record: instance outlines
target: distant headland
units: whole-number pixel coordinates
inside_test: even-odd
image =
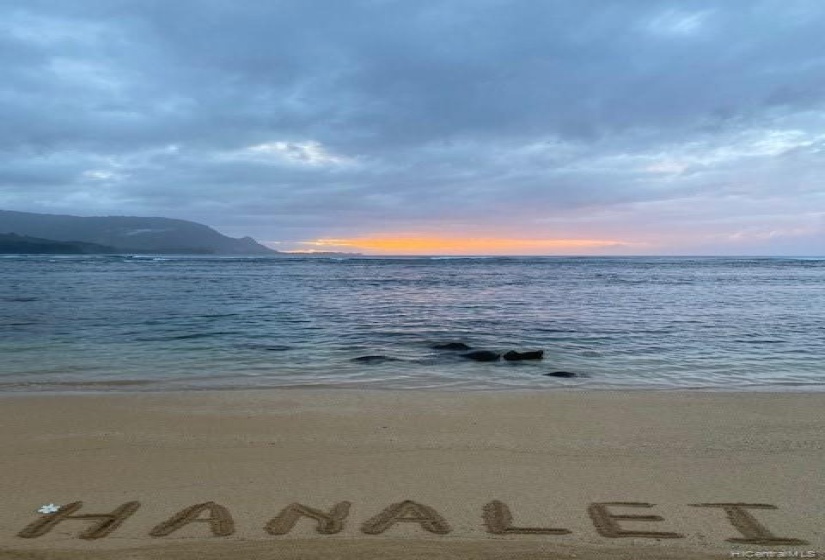
[[[159,217],[114,216],[86,217],[0,210],[0,254],[160,254],[278,256],[284,257],[307,256],[327,256],[350,255],[346,253],[288,253],[276,251],[259,243],[251,237],[234,238],[226,236],[206,225],[191,221]]]

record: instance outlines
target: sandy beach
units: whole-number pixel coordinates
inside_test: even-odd
[[[751,551],[816,551],[825,556],[825,412],[825,394],[772,393],[600,392],[476,393],[296,390],[80,395],[5,396],[0,407],[3,506],[0,510],[0,559],[200,559],[591,559],[649,559],[728,558]],[[47,503],[62,506],[56,513],[37,513]]]

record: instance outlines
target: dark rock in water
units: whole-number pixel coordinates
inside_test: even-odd
[[[239,344],[238,347],[247,349],[251,350],[266,351],[275,351],[279,352],[286,351],[294,349],[294,347],[285,345],[270,344],[258,343],[247,343],[243,344]]]
[[[477,350],[460,355],[465,358],[477,361],[484,362],[489,362],[496,361],[500,359],[500,354],[496,352],[484,350]]]
[[[260,347],[262,350],[269,351],[276,351],[278,352],[291,350],[292,348],[291,346],[283,345],[265,345]]]
[[[470,350],[473,348],[465,343],[459,342],[449,342],[451,343],[435,344],[431,348],[438,350],[444,350],[463,351]]]
[[[365,356],[362,356],[350,359],[352,362],[370,364],[375,364],[387,362],[401,361],[400,359],[382,355],[369,355]]]
[[[539,350],[537,351],[529,351],[525,352],[509,351],[503,355],[504,359],[509,361],[532,360],[539,360],[543,359],[544,350]]]
[[[579,377],[576,373],[564,371],[556,371],[548,373],[542,375],[553,377],[564,378],[570,378]]]

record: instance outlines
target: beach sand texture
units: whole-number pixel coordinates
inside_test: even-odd
[[[297,389],[289,390],[87,395],[7,396],[0,407],[3,506],[0,510],[0,557],[4,559],[129,560],[296,559],[640,559],[730,558],[731,551],[816,551],[825,556],[825,395],[800,393],[552,392],[467,393]],[[107,513],[132,501],[133,512],[101,539],[78,538],[103,519],[68,519],[51,525],[37,510],[42,504],[67,504],[83,501],[74,515]]]

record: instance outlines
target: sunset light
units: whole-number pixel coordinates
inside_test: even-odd
[[[313,247],[317,250],[341,250],[362,252],[372,254],[415,255],[542,255],[565,254],[587,254],[599,249],[615,247],[625,247],[629,244],[614,240],[568,239],[523,239],[488,237],[447,237],[425,236],[389,236],[381,237],[346,238],[340,239],[328,238],[302,243]]]

